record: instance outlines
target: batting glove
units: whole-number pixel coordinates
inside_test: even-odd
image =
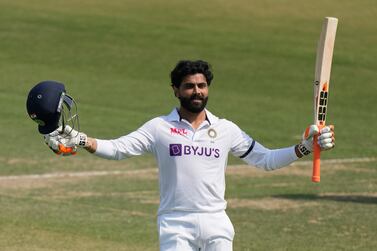
[[[331,149],[335,147],[335,139],[334,126],[332,125],[328,126],[326,126],[321,129],[320,132],[320,136],[318,136],[318,143],[322,151]]]
[[[69,126],[65,126],[64,130],[60,127],[52,133],[44,135],[45,142],[49,147],[52,151],[59,155],[67,156],[68,155],[74,155],[77,151],[77,147],[84,147],[88,145],[87,135],[83,133],[77,131],[73,129]]]
[[[309,128],[308,126],[302,136],[302,140],[300,144],[298,145],[298,149],[302,155],[306,155],[310,154],[313,150],[313,138],[315,135],[319,135],[317,144],[318,143],[322,151],[323,150],[327,150],[331,149],[335,146],[334,125],[326,126],[321,129],[316,125],[310,125]]]

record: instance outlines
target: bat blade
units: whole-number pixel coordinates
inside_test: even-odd
[[[328,98],[330,82],[330,78],[333,54],[336,34],[338,19],[334,17],[326,17],[324,20],[320,37],[318,42],[315,69],[314,92],[314,122],[320,129],[325,126],[327,110]],[[313,140],[313,147],[314,151],[313,158],[313,167],[312,182],[320,182],[320,148],[317,142],[317,136],[315,136]]]

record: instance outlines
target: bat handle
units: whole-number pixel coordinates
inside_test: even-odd
[[[313,156],[313,169],[312,178],[312,182],[316,182],[316,183],[320,182],[320,155],[321,151],[320,147],[318,143],[318,135],[315,135],[313,139],[313,151],[314,149]]]
[[[312,182],[319,183],[320,181],[320,161],[321,149],[318,143],[318,137],[320,134],[313,136],[313,165]],[[326,125],[323,123],[318,124],[319,130],[320,130]]]

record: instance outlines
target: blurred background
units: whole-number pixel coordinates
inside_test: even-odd
[[[224,0],[190,1],[146,0],[142,1],[122,0],[75,0],[58,1],[54,0],[12,1],[0,0],[0,176],[9,176],[60,172],[106,170],[111,167],[117,170],[155,168],[155,163],[151,155],[118,163],[102,161],[83,151],[73,158],[58,158],[46,147],[35,123],[27,116],[25,103],[28,91],[41,80],[56,80],[64,83],[69,94],[76,99],[79,109],[81,130],[90,136],[98,138],[114,138],[127,134],[155,116],[169,113],[178,103],[171,90],[169,74],[179,59],[202,59],[211,63],[215,78],[211,86],[208,109],[217,116],[226,118],[234,122],[255,139],[270,148],[284,147],[298,143],[302,132],[313,120],[312,96],[316,50],[324,16],[333,16],[339,19],[332,69],[327,122],[335,125],[336,137],[336,149],[322,155],[323,159],[370,159],[368,163],[357,169],[364,178],[357,181],[355,172],[348,173],[337,187],[328,187],[343,192],[349,181],[358,192],[368,192],[369,217],[376,219],[376,181],[377,133],[376,97],[377,91],[377,24],[377,2],[370,0],[299,1],[295,0]],[[47,203],[42,211],[52,213],[43,224],[27,216],[31,212],[38,215],[33,200],[45,195],[46,189],[21,189],[2,185],[1,210],[12,209],[1,218],[2,230],[7,229],[0,243],[4,250],[22,250],[15,240],[21,235],[25,244],[32,235],[27,225],[47,230],[58,229],[67,233],[71,220],[59,221]],[[134,223],[141,235],[132,235],[135,243],[134,250],[156,250],[155,222],[153,218]],[[99,181],[86,184],[86,188],[101,187],[108,189],[133,190],[140,186],[130,181]],[[54,246],[45,247],[35,244],[34,250],[86,250],[94,247],[84,246]],[[115,228],[107,234],[122,243],[124,233]],[[236,242],[237,250],[246,250],[252,246],[245,237],[243,242]],[[152,197],[158,199],[158,183],[155,178],[151,185]],[[143,225],[152,233],[145,242],[141,236],[144,230]],[[107,235],[90,232],[84,236],[93,236],[96,241]],[[301,250],[295,243],[287,249],[276,247],[276,250]],[[147,210],[152,216],[158,205],[152,204]],[[248,190],[247,180],[243,180],[238,187]],[[307,177],[301,177],[303,183],[309,182],[310,170],[308,166]],[[72,233],[86,233],[87,225]],[[20,200],[8,196],[17,190]],[[262,243],[256,250],[272,249]],[[367,237],[375,226],[371,225],[365,231]],[[231,157],[230,164],[240,164],[239,160]],[[81,190],[79,183],[68,189]],[[101,204],[96,196],[93,208]],[[232,193],[240,195],[235,188],[229,187]],[[26,209],[12,213],[14,207]],[[331,245],[322,250],[338,249]],[[317,193],[326,192],[326,185]],[[326,236],[331,236],[332,232],[322,232]],[[59,243],[60,237],[54,237],[55,243]],[[249,218],[249,211],[241,221]],[[111,246],[115,250],[128,250]],[[273,179],[265,185],[276,183]],[[74,207],[67,212],[77,212]],[[303,245],[310,240],[303,238]],[[83,213],[83,221],[89,221]],[[288,240],[282,237],[282,244]]]

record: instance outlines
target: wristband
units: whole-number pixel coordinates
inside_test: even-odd
[[[299,145],[298,143],[298,150],[301,154],[306,156],[307,155],[311,153],[311,151],[307,149],[304,145],[300,143]]]
[[[83,133],[79,133],[78,138],[78,146],[81,147],[86,147],[88,144],[87,135]]]

